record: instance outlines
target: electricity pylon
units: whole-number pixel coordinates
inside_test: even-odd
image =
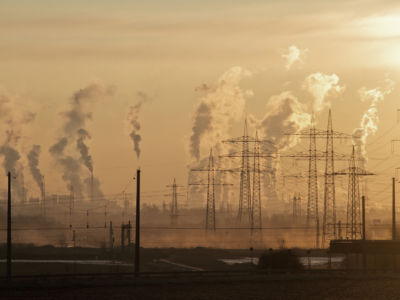
[[[173,184],[171,185],[167,185],[167,187],[171,187],[172,189],[172,194],[169,196],[172,196],[170,208],[170,217],[171,225],[176,225],[178,222],[179,211],[178,210],[178,187],[183,187],[182,185],[178,185],[176,184],[176,180],[174,177]]]
[[[349,161],[349,166],[347,170],[346,169],[335,173],[335,175],[348,175],[348,192],[347,213],[346,238],[353,240],[362,238],[362,230],[361,209],[360,198],[361,198],[359,186],[359,177],[362,176],[376,175],[357,166],[356,162],[355,149],[353,144],[351,157]]]
[[[207,186],[207,193],[206,214],[205,230],[211,230],[215,231],[216,227],[215,194],[214,190],[216,185],[223,186],[231,185],[233,184],[221,183],[215,183],[215,172],[220,171],[215,168],[214,158],[211,147],[209,156],[208,169],[193,169],[190,171],[203,171],[207,172],[208,176],[207,183],[189,183],[189,186],[198,185]],[[225,171],[230,171],[228,170],[222,170]]]
[[[327,238],[337,239],[336,222],[336,211],[335,188],[334,163],[334,149],[333,144],[334,134],[332,125],[332,121],[331,110],[329,111],[326,140],[326,158],[325,165],[324,188],[324,205],[323,209],[322,244],[324,246]]]
[[[207,195],[206,216],[206,230],[210,230],[211,229],[215,231],[216,229],[215,203],[215,191],[214,193],[215,187],[215,173],[214,158],[212,153],[212,149],[211,148],[210,152],[208,168],[208,176]]]
[[[240,177],[240,191],[238,207],[238,214],[237,216],[238,224],[241,225],[248,223],[251,228],[260,227],[261,229],[261,201],[260,180],[261,176],[260,163],[260,157],[267,157],[276,158],[276,156],[269,154],[261,154],[261,144],[267,144],[272,147],[273,143],[267,140],[261,140],[257,137],[252,137],[248,135],[247,120],[246,118],[244,126],[244,132],[243,136],[222,141],[224,143],[241,144],[242,148],[240,153],[232,153],[220,156],[221,157],[231,157],[229,158],[237,157],[241,158]],[[249,148],[250,143],[254,143],[254,152],[250,151]],[[254,158],[253,169],[250,166],[250,158]],[[253,189],[251,185],[251,173],[253,173]],[[255,196],[257,199],[253,200]]]
[[[308,170],[308,178],[307,217],[307,223],[308,225],[315,220],[316,232],[316,246],[320,247],[320,236],[318,202],[318,183],[317,162],[322,157],[325,161],[325,171],[324,176],[325,180],[324,189],[324,199],[322,233],[322,246],[324,246],[328,238],[336,238],[337,235],[335,225],[329,226],[331,221],[336,223],[335,188],[334,179],[335,172],[334,169],[334,160],[342,160],[344,155],[337,155],[334,151],[333,139],[351,139],[355,138],[351,135],[339,132],[333,130],[331,112],[329,109],[328,125],[327,130],[315,129],[315,123],[314,116],[312,116],[311,125],[309,129],[296,133],[286,133],[286,135],[292,135],[309,139],[309,149],[308,154],[302,154],[297,158],[307,158],[309,163]],[[321,157],[316,148],[316,138],[322,138],[326,139],[326,150]]]
[[[258,136],[256,131],[254,147],[253,177],[252,195],[251,212],[251,229],[261,231],[262,225],[261,199],[261,186],[260,181],[261,181],[260,158],[260,144],[258,141]]]

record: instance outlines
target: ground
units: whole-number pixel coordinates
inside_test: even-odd
[[[400,299],[400,279],[324,279],[296,280],[268,280],[245,282],[225,282],[213,283],[207,282],[187,283],[151,283],[139,285],[135,285],[92,287],[37,288],[13,289],[0,289],[0,299],[7,299],[131,299],[138,299],[142,300],[153,299],[174,299],[178,300],[205,299],[220,299],[233,300],[238,299],[242,300],[251,299]]]

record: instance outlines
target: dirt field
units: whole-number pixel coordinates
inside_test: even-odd
[[[249,299],[400,299],[400,280],[389,279],[363,280],[327,279],[321,280],[316,280],[286,280],[247,282],[215,283],[189,283],[149,284],[137,286],[126,286],[102,287],[37,289],[33,288],[16,290],[0,290],[0,299],[120,299],[138,299],[142,300],[153,299],[180,299],[184,300],[197,299],[225,299],[233,300],[238,299],[242,300]]]

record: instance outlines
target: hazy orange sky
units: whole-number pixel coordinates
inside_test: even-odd
[[[313,96],[304,86],[305,79],[311,74],[322,73],[330,76],[336,74],[340,91],[327,95],[333,112],[335,129],[350,133],[359,126],[363,114],[371,106],[369,101],[361,101],[360,90],[385,89],[388,77],[394,83],[393,88],[376,107],[379,118],[378,130],[374,136],[368,138],[367,145],[391,129],[377,144],[369,145],[371,157],[385,157],[391,154],[390,139],[397,137],[398,84],[400,77],[400,4],[396,1],[134,1],[98,1],[2,0],[0,6],[0,100],[5,95],[15,101],[14,111],[29,111],[36,114],[34,120],[21,128],[21,137],[17,146],[24,165],[25,181],[33,196],[40,194],[30,174],[25,157],[34,143],[41,146],[40,169],[45,176],[48,193],[66,193],[67,189],[61,178],[59,168],[49,154],[49,149],[57,140],[64,122],[59,113],[69,109],[72,95],[78,90],[94,82],[115,87],[115,93],[91,103],[88,110],[93,114],[86,127],[92,137],[88,144],[93,161],[95,176],[99,178],[105,194],[120,193],[139,165],[143,171],[143,185],[145,190],[161,190],[176,177],[178,182],[187,184],[187,165],[191,160],[189,146],[195,111],[201,100],[210,91],[195,91],[203,83],[213,88],[224,73],[237,65],[248,73],[234,85],[246,94],[243,109],[230,121],[227,137],[241,135],[244,117],[251,115],[260,120],[268,113],[268,103],[272,97],[288,90],[307,106],[313,101]],[[142,140],[140,162],[136,156],[127,130],[126,117],[130,106],[139,103],[138,91],[150,98],[142,107],[140,118]],[[393,155],[371,171],[391,177],[400,159]],[[285,56],[293,44],[302,53],[288,70]],[[201,157],[206,157],[211,142],[205,136],[202,140]],[[318,125],[325,126],[327,110],[325,106],[317,115]],[[368,166],[372,168],[379,162],[370,160]],[[385,177],[377,177],[376,182],[384,182]],[[83,167],[82,179],[89,174]],[[6,143],[5,134],[0,140],[2,144]],[[6,177],[0,183],[6,187]]]

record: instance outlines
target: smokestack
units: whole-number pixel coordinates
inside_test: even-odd
[[[42,176],[41,187],[41,196],[42,200],[41,198],[43,212],[43,216],[46,217],[46,203],[45,186],[45,181],[44,176]]]
[[[11,280],[12,271],[11,270],[11,265],[12,241],[11,232],[12,234],[11,227],[11,223],[12,225],[11,218],[11,172],[8,172],[8,191],[7,220],[7,280]]]
[[[91,171],[90,186],[90,199],[93,204],[94,197],[94,193],[93,190],[94,192],[93,179],[93,171]]]
[[[140,169],[137,169],[137,174],[136,179],[137,183],[136,200],[136,220],[135,245],[135,261],[134,259],[135,276],[139,276],[140,270]]]
[[[392,178],[392,240],[395,240],[396,238],[396,212],[395,195],[395,178]]]

